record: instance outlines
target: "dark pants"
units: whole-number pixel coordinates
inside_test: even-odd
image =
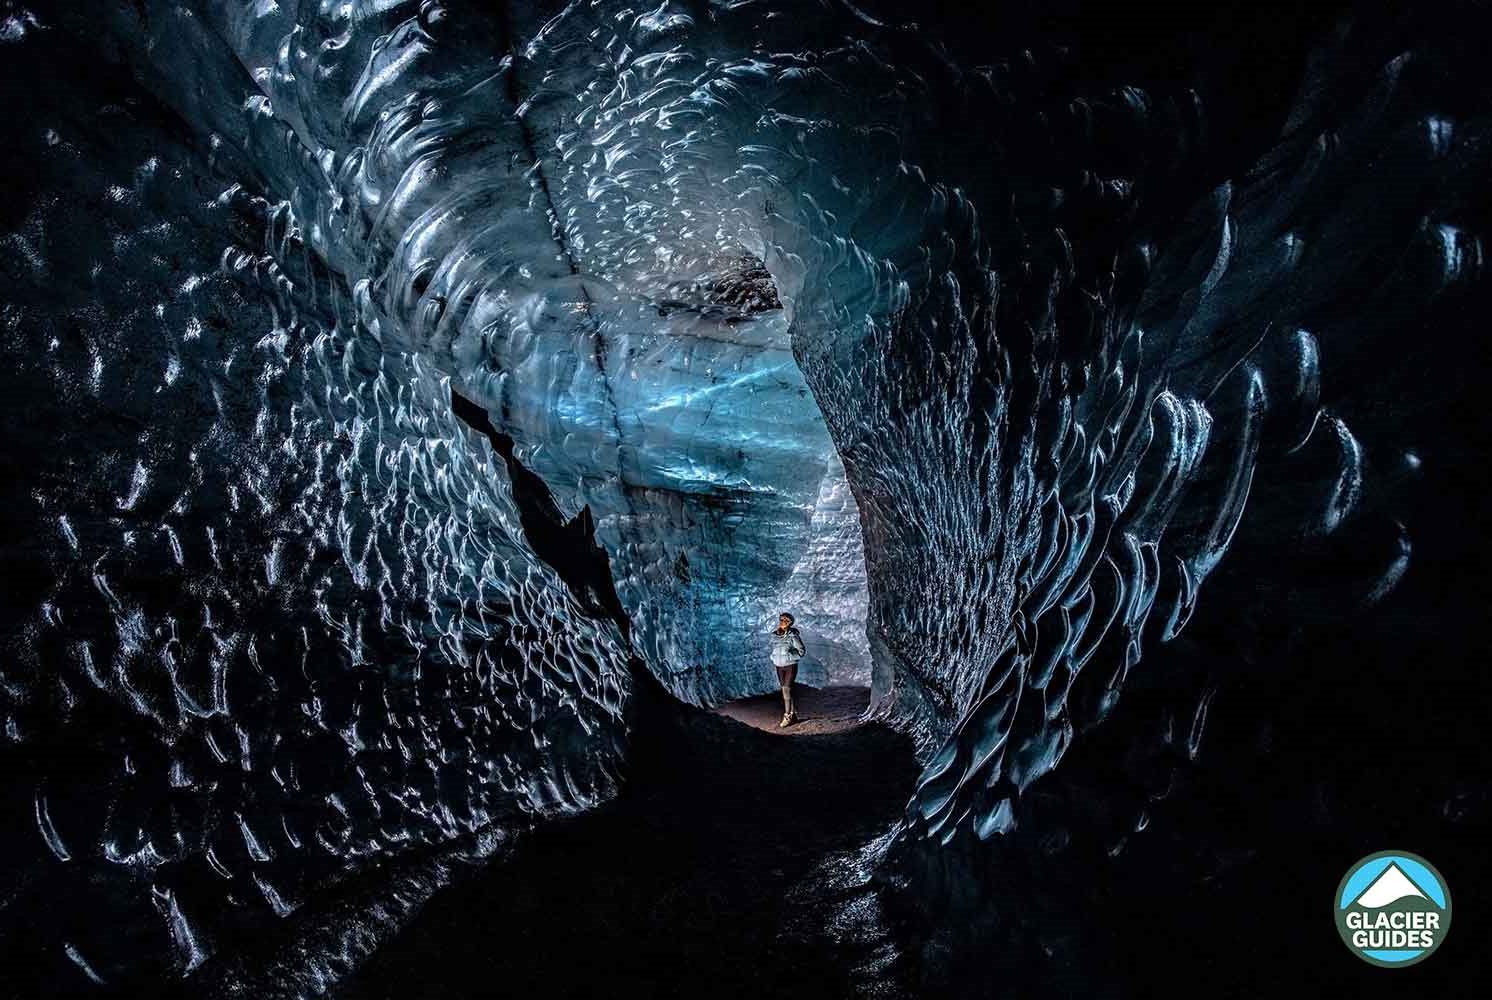
[[[797,663],[786,666],[777,666],[775,667],[780,687],[788,687],[795,682],[797,670]]]

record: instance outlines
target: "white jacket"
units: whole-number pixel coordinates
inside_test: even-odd
[[[779,633],[774,629],[771,633],[771,658],[774,666],[787,666],[795,664],[803,657],[805,650],[803,641],[797,628],[790,626],[785,632]]]

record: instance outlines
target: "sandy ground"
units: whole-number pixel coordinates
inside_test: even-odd
[[[789,727],[779,728],[783,708],[781,695],[777,693],[733,702],[715,710],[718,714],[774,735],[801,736],[841,732],[860,726],[860,717],[868,706],[870,697],[869,688],[850,686],[834,686],[818,689],[795,685],[794,698],[798,721]]]

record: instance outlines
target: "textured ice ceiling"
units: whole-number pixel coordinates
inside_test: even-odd
[[[193,969],[235,927],[293,909],[352,862],[591,805],[614,790],[633,655],[681,700],[706,704],[771,686],[760,635],[779,609],[799,614],[820,679],[873,679],[878,712],[915,734],[928,765],[899,836],[904,849],[995,836],[1016,824],[1022,793],[1114,708],[1147,651],[1183,631],[1252,507],[1268,511],[1266,537],[1333,541],[1364,552],[1357,597],[1382,596],[1405,569],[1410,545],[1390,519],[1357,517],[1371,474],[1364,446],[1324,390],[1333,354],[1481,272],[1484,245],[1431,195],[1383,196],[1361,169],[1366,150],[1401,174],[1459,183],[1477,161],[1458,142],[1464,124],[1426,112],[1409,57],[1381,60],[1373,83],[1328,102],[1308,87],[1264,160],[1213,176],[1200,93],[1103,79],[1072,84],[1073,52],[993,47],[974,61],[850,4],[695,3],[526,5],[363,0],[345,3],[151,3],[10,17],[7,43],[36,62],[78,51],[65,33],[101,33],[135,89],[117,101],[102,70],[48,103],[51,124],[21,136],[48,176],[5,237],[16,283],[4,326],[29,416],[17,445],[38,455],[34,488],[11,487],[30,532],[16,547],[21,600],[4,679],[7,742],[38,760],[86,726],[96,744],[23,794],[33,854],[74,866],[111,921],[69,932],[67,958],[91,979]],[[557,524],[593,526],[609,579],[577,588],[528,535],[513,484],[534,473]],[[1156,742],[1195,756],[1211,696],[1177,684],[1176,716]],[[481,405],[509,455],[452,414],[452,391]],[[622,620],[595,596],[613,586]]]

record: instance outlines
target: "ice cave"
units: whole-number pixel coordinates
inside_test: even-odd
[[[1215,4],[849,0],[0,0],[5,476],[0,997],[991,996],[1406,995],[1314,922],[1352,859],[1387,846],[1433,855],[1459,894],[1489,885],[1486,644],[1487,342],[1492,104],[1478,3]],[[1485,961],[1466,915],[1435,958],[1404,972],[1418,996],[1461,995]],[[752,724],[782,707],[768,637],[784,610],[802,633],[803,726]]]

